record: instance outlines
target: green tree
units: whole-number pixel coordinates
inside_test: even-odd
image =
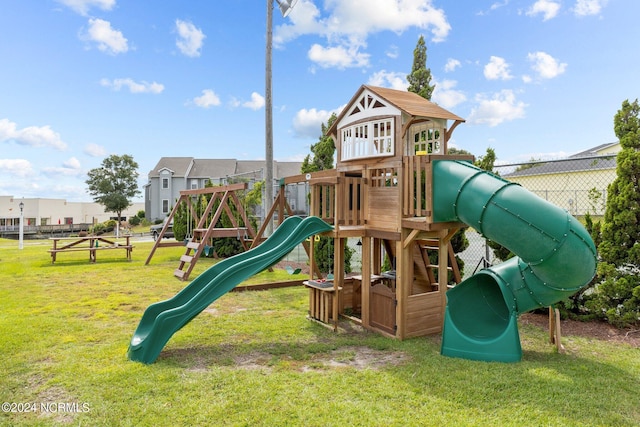
[[[334,162],[335,144],[332,138],[328,135],[326,133],[336,120],[337,116],[334,112],[329,118],[327,124],[322,123],[321,128],[322,132],[318,142],[310,147],[312,154],[308,154],[303,161],[301,168],[301,173],[306,173],[319,171],[333,169]]]
[[[493,172],[495,162],[496,158],[495,150],[489,147],[488,147],[484,156],[478,157],[474,163],[474,165],[486,171]]]
[[[138,165],[134,160],[132,156],[126,154],[121,156],[115,155],[111,155],[103,160],[100,168],[91,169],[88,173],[88,179],[85,181],[88,186],[88,192],[92,195],[95,202],[104,206],[106,212],[114,212],[120,220],[122,211],[132,205],[131,199],[141,193],[138,187]]]
[[[407,75],[407,80],[409,84],[408,91],[415,93],[428,100],[430,100],[436,85],[431,85],[431,73],[430,69],[426,67],[427,59],[427,48],[423,36],[421,35],[414,50],[414,56],[411,74]]]
[[[602,230],[602,242],[599,251],[604,261],[617,265],[628,263],[640,265],[640,190],[638,186],[640,182],[640,108],[637,100],[631,104],[626,99],[614,119],[614,130],[620,141],[622,149],[617,156],[616,179],[608,186],[608,194]]]
[[[621,108],[614,117],[614,131],[620,142],[622,149],[617,156],[616,179],[609,185],[604,218],[601,227],[601,242],[598,248],[602,261],[598,266],[598,282],[595,286],[595,291],[590,295],[586,305],[592,312],[603,315],[610,323],[620,326],[639,323],[640,315],[640,227],[640,108],[637,98],[634,102],[624,101]]]

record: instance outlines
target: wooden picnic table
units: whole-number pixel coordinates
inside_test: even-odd
[[[54,246],[47,251],[51,254],[52,260],[52,265],[56,260],[57,254],[61,252],[84,251],[89,251],[89,262],[96,262],[96,256],[97,252],[102,250],[121,249],[126,251],[127,260],[131,261],[131,254],[133,247],[130,242],[130,236],[124,236],[125,242],[121,243],[107,237],[95,236],[85,236],[87,237],[67,238],[50,238]]]

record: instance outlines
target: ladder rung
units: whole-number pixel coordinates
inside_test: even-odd
[[[187,263],[191,263],[193,259],[193,256],[187,255],[183,255],[180,257],[180,261]]]
[[[207,231],[207,229],[205,228],[196,228],[192,231],[195,233],[203,233]]]
[[[177,269],[175,270],[174,271],[174,276],[178,277],[179,278],[183,278],[185,273],[186,272],[178,269]]]
[[[434,265],[430,264],[426,266],[428,267],[426,268],[431,268],[435,269],[440,267],[438,265]],[[452,269],[451,267],[447,267],[447,270],[451,271]]]
[[[195,242],[191,241],[187,243],[186,247],[188,248],[197,250],[199,247],[200,243],[199,242]]]

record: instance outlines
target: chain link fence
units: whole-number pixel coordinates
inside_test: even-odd
[[[538,196],[564,209],[581,220],[587,212],[596,220],[604,215],[607,197],[607,188],[616,176],[616,155],[600,156],[571,157],[563,160],[533,161],[523,163],[498,165],[494,167],[493,172],[505,179],[517,183]],[[464,261],[463,278],[469,277],[480,269],[502,262],[488,245],[485,238],[472,228],[468,228],[466,234],[469,244],[468,248],[457,255]],[[309,215],[308,183],[286,185],[285,191],[288,202],[297,215]],[[227,177],[227,183],[245,181],[251,189],[254,183],[263,180],[262,169]],[[360,246],[357,245],[358,239],[349,239],[349,245],[354,249],[353,266],[358,269],[360,261]],[[306,255],[303,249],[298,248],[288,257],[293,261],[305,259]],[[274,182],[274,194],[278,192],[277,182]],[[260,218],[263,213],[259,211],[252,213]]]
[[[538,196],[564,209],[572,215],[580,219],[588,213],[595,219],[599,219],[604,215],[607,198],[607,190],[609,185],[616,177],[616,155],[603,156],[573,157],[567,159],[547,161],[532,161],[524,163],[499,165],[494,167],[494,173],[510,181],[517,183]],[[466,232],[469,243],[468,249],[457,255],[464,261],[463,279],[469,277],[479,269],[502,262],[487,244],[486,239],[470,227]]]

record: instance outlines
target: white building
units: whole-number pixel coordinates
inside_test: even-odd
[[[22,206],[22,212],[26,232],[34,232],[43,227],[62,225],[90,225],[106,221],[110,219],[115,219],[115,214],[111,212],[104,212],[104,206],[91,202],[69,202],[63,199],[33,198],[17,198],[13,196],[0,196],[0,232],[8,232],[17,231],[19,226],[21,213],[20,203]],[[138,211],[144,210],[144,202],[135,203],[122,213],[123,218],[128,219],[136,215]]]

